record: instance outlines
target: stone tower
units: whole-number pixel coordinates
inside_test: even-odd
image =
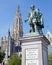
[[[13,31],[12,35],[14,40],[15,40],[15,44],[16,46],[20,45],[19,40],[18,42],[18,38],[23,36],[23,33],[22,22],[20,10],[20,6],[18,6],[16,13],[16,15],[13,27]]]

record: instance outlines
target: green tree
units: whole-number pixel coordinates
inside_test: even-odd
[[[21,59],[18,55],[17,57],[17,54],[14,54],[14,56],[13,54],[8,62],[8,65],[21,65]]]
[[[48,55],[49,65],[52,65],[52,54],[50,54]]]
[[[0,51],[0,62],[1,64],[5,56],[5,53]]]

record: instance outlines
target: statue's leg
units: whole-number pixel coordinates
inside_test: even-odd
[[[30,32],[32,32],[32,27],[30,27]]]
[[[35,31],[36,32],[38,32],[38,28],[36,24],[34,25]]]
[[[39,32],[42,34],[43,34],[42,29],[43,28],[39,28]]]
[[[30,32],[32,32],[32,25],[30,23]]]
[[[34,25],[33,24],[32,29],[34,33],[35,31]]]
[[[42,28],[38,27],[38,30],[41,35],[42,33],[43,35]]]

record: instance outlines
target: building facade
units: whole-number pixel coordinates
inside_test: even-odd
[[[4,63],[7,65],[7,62],[10,57],[13,53],[17,53],[21,52],[21,43],[18,39],[18,38],[23,36],[23,25],[21,17],[20,8],[20,6],[18,6],[16,13],[15,20],[14,21],[12,34],[10,34],[10,30],[9,28],[7,36],[1,38],[0,42],[1,44],[1,51],[4,51],[5,53]]]
[[[52,54],[52,35],[49,30],[48,32],[47,30],[46,36],[49,41],[50,41],[50,45],[48,45],[48,54]]]

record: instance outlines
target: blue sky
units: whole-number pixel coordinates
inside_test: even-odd
[[[16,11],[19,4],[20,6],[21,12],[23,24],[23,29],[24,35],[29,32],[29,26],[28,21],[26,24],[24,21],[27,17],[29,10],[30,12],[30,7],[33,3],[35,6],[35,7],[40,9],[43,15],[44,21],[44,27],[43,31],[45,35],[48,29],[49,30],[52,32],[52,0],[0,0],[0,39],[3,35],[4,37],[7,33],[9,27],[12,33],[12,29],[14,21],[14,20],[16,13]]]

